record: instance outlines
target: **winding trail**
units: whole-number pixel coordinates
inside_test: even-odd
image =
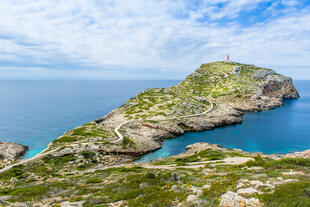
[[[49,151],[48,151],[44,153],[40,153],[36,155],[35,156],[28,159],[24,159],[19,161],[19,162],[13,164],[5,167],[1,169],[0,168],[0,173],[2,173],[9,170],[15,166],[25,164],[30,162],[33,161],[40,159],[58,150],[60,148],[56,148],[56,149]]]
[[[185,118],[194,117],[198,116],[203,115],[209,112],[213,109],[213,104],[214,103],[210,102],[210,108],[207,110],[201,113],[197,114],[190,115],[186,115],[182,116],[169,118],[163,119],[148,119],[134,120],[130,120],[122,123],[115,128],[114,131],[119,138],[119,139],[112,141],[112,143],[119,144],[123,143],[124,137],[119,131],[120,128],[126,124],[130,122],[141,121],[166,121],[173,120],[181,118]]]
[[[213,109],[213,104],[211,101],[210,104],[211,104],[209,109],[203,112],[198,114],[188,115],[176,117],[169,118],[163,119],[150,119],[134,120],[130,120],[122,123],[115,128],[114,131],[119,138],[119,139],[112,141],[111,143],[119,144],[123,143],[124,137],[119,131],[120,128],[126,124],[130,122],[139,121],[147,121],[145,120],[152,121],[165,121],[177,119],[182,118],[196,117],[197,116],[203,115],[209,112]],[[32,161],[38,160],[49,155],[50,154],[57,151],[60,148],[58,148],[42,153],[40,153],[31,158],[27,159],[20,160],[19,162],[13,164],[0,169],[0,173],[6,172],[15,166],[24,164],[28,163]]]

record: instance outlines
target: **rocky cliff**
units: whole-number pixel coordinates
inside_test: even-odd
[[[19,144],[10,142],[6,142],[4,143],[0,142],[0,158],[2,161],[3,162],[10,162],[15,161],[21,157],[27,152],[28,148],[28,146],[26,146]]]

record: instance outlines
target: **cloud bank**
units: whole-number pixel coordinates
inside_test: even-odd
[[[0,6],[0,79],[179,79],[191,72],[201,64],[210,61],[223,60],[227,53],[231,55],[233,60],[273,68],[299,79],[310,79],[310,3],[305,0],[200,0],[196,1],[186,0],[75,0],[2,0]]]

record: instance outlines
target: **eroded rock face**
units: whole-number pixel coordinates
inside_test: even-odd
[[[267,81],[263,84],[262,89],[262,95],[265,96],[271,97],[288,98],[298,98],[299,96],[298,92],[297,91],[292,82],[292,79],[288,77],[275,75],[270,75],[272,76],[268,76]]]
[[[27,146],[22,145],[17,143],[10,142],[6,142],[4,143],[0,142],[0,159],[10,161],[14,161],[21,157],[25,154],[29,147]]]

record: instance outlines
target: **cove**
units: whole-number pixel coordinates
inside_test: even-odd
[[[199,142],[208,142],[214,144],[219,144],[227,148],[236,148],[251,152],[262,152],[268,154],[272,154],[276,153],[281,154],[297,151],[302,151],[310,148],[310,81],[296,81],[295,84],[301,96],[301,99],[289,100],[285,100],[283,106],[269,111],[246,113],[243,117],[243,122],[240,124],[222,127],[211,130],[200,132],[189,132],[179,137],[163,141],[162,148],[154,152],[145,155],[137,161],[139,162],[145,162],[159,158],[180,154],[185,150],[187,145]]]

